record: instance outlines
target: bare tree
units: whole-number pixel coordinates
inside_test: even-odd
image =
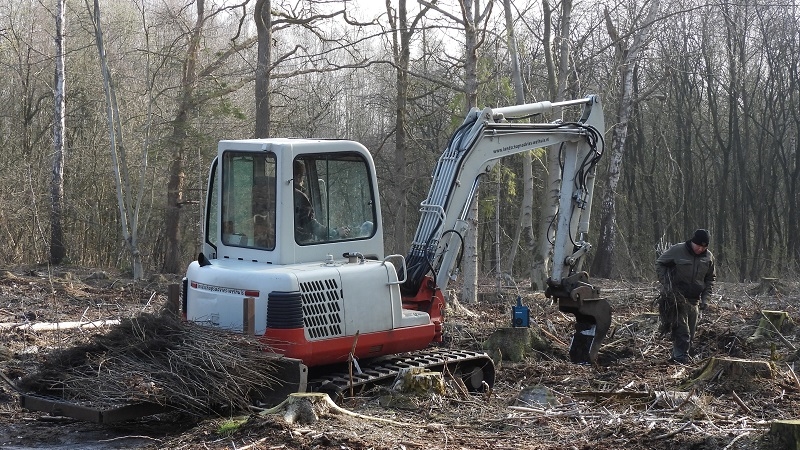
[[[227,48],[214,54],[213,58],[201,65],[199,57],[204,28],[221,10],[207,12],[205,8],[205,0],[195,0],[195,19],[186,36],[186,52],[182,60],[182,69],[181,80],[170,134],[167,139],[171,153],[168,171],[167,192],[167,203],[164,216],[165,256],[162,270],[166,273],[177,273],[183,270],[182,231],[181,222],[183,205],[187,202],[185,195],[185,164],[186,156],[191,148],[191,123],[196,110],[212,100],[217,99],[236,91],[246,84],[253,81],[254,76],[244,77],[229,83],[216,83],[216,73],[224,68],[226,61],[244,49],[249,48],[256,42],[256,38],[249,38],[238,41],[234,40]],[[212,84],[206,89],[199,89],[204,81]]]
[[[543,290],[549,277],[550,259],[553,251],[552,246],[554,235],[553,223],[558,210],[560,178],[560,166],[559,147],[547,148],[546,165],[546,179],[545,190],[539,216],[537,237],[531,249],[532,261],[530,276],[532,288]],[[565,0],[561,2],[560,18],[556,42],[552,36],[553,8],[548,0],[542,0],[543,18],[543,27],[544,55],[547,73],[548,98],[558,101],[563,100],[566,94],[569,65],[571,19],[572,15],[572,0]]]
[[[50,262],[54,264],[61,264],[66,254],[66,248],[64,242],[64,234],[62,226],[62,219],[64,196],[64,170],[66,153],[64,136],[65,130],[65,59],[64,36],[64,18],[65,0],[57,0],[55,48],[56,46],[56,60],[54,87],[54,107],[53,144],[54,148],[52,177],[51,182],[51,206],[50,225],[51,229],[50,250]]]
[[[464,85],[459,88],[464,94],[466,102],[466,112],[477,106],[478,82],[478,51],[486,37],[486,24],[489,20],[494,2],[489,1],[483,9],[480,5],[480,0],[459,0],[462,15],[456,16],[444,10],[433,3],[419,0],[420,4],[430,7],[452,20],[464,31],[465,40],[464,53]],[[477,298],[478,264],[478,196],[476,192],[466,220],[471,224],[469,230],[464,238],[463,260],[462,271],[464,277],[460,296],[462,301],[466,303],[475,302]]]
[[[253,14],[257,32],[257,60],[255,74],[255,138],[268,138],[272,135],[271,124],[272,111],[271,98],[272,78],[286,79],[312,73],[318,73],[366,67],[369,63],[365,60],[337,62],[337,58],[330,56],[341,52],[348,53],[355,45],[346,34],[340,37],[329,37],[322,30],[322,24],[333,19],[342,18],[346,24],[355,27],[372,26],[372,22],[363,23],[352,19],[348,16],[345,1],[340,8],[327,12],[328,7],[335,3],[322,0],[307,0],[301,9],[291,5],[281,10],[273,10],[273,0],[256,0]],[[286,29],[292,27],[306,30],[326,45],[317,51],[296,43],[278,54],[274,54],[276,45],[273,31]],[[308,67],[298,64],[293,69],[277,72],[280,65],[290,59],[309,61]],[[245,8],[246,1],[237,7]]]
[[[141,155],[140,174],[139,181],[134,188],[129,175],[127,151],[114,80],[109,66],[101,23],[101,12],[99,0],[94,0],[92,7],[86,0],[86,6],[91,16],[94,28],[95,42],[98,52],[105,96],[106,108],[106,118],[108,129],[110,152],[116,190],[117,203],[123,240],[131,256],[132,277],[136,280],[144,278],[144,271],[142,257],[139,245],[139,219],[145,185],[145,176],[147,168],[147,154],[149,150],[149,135],[151,110],[153,102],[152,89],[148,88],[148,117],[145,128],[145,137]],[[145,36],[148,36],[147,28],[143,9],[142,13]],[[145,66],[145,70],[149,71],[149,61]],[[146,71],[146,80],[151,78]],[[134,202],[134,191],[138,193]]]
[[[419,30],[419,23],[430,9],[430,5],[424,5],[416,15],[409,20],[406,0],[398,0],[398,7],[395,11],[390,1],[386,0],[385,4],[390,27],[393,64],[395,72],[396,87],[395,98],[395,121],[394,134],[395,142],[393,183],[396,196],[393,200],[392,208],[395,213],[394,222],[394,236],[396,248],[407,249],[408,191],[405,187],[408,181],[407,153],[408,149],[408,102],[410,83],[410,69],[412,38]]]
[[[644,18],[632,21],[639,25],[629,35],[630,43],[621,35],[608,10],[604,11],[608,33],[614,45],[621,88],[618,99],[616,124],[612,132],[611,155],[601,207],[601,222],[597,252],[592,264],[592,273],[596,276],[609,278],[614,272],[613,254],[615,249],[616,229],[616,193],[625,151],[629,122],[635,101],[634,94],[633,77],[635,69],[640,60],[642,49],[647,40],[650,28],[655,19],[660,7],[660,0],[651,0]]]
[[[520,156],[523,168],[523,198],[518,221],[510,251],[505,272],[512,274],[514,265],[515,256],[521,240],[524,242],[525,248],[533,248],[533,181],[532,158],[531,153],[525,152]],[[525,104],[524,84],[520,70],[520,65],[511,6],[511,0],[503,0],[507,42],[511,64],[511,71],[514,88],[515,100],[517,104]],[[499,260],[497,266],[501,268]]]

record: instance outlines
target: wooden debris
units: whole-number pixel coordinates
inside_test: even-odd
[[[96,321],[80,321],[58,322],[42,322],[38,323],[26,322],[12,322],[0,323],[0,330],[7,330],[11,329],[16,330],[45,331],[54,331],[81,328],[96,328],[117,325],[121,322],[118,320],[98,320]]]

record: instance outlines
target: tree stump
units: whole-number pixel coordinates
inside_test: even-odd
[[[791,323],[791,319],[788,313],[784,311],[778,311],[762,310],[761,312],[762,316],[756,329],[749,339],[752,341],[764,338],[772,339],[776,338],[775,334],[781,331],[783,326]]]
[[[360,419],[394,425],[409,427],[425,427],[412,424],[404,423],[382,418],[363,415],[344,409],[338,405],[325,393],[311,392],[313,393],[292,393],[281,404],[269,409],[263,410],[258,414],[263,415],[277,414],[284,411],[283,417],[285,421],[290,424],[313,424],[321,418],[327,415],[344,415]]]
[[[390,390],[380,397],[379,402],[383,407],[392,407],[401,409],[414,410],[418,408],[419,399],[428,398],[434,395],[444,395],[445,391],[445,384],[442,372],[433,372],[421,367],[409,367],[400,369]]]
[[[391,390],[416,395],[436,394],[443,395],[445,391],[444,379],[441,372],[433,372],[421,367],[411,367],[400,369]]]
[[[771,362],[728,358],[721,358],[713,357],[707,361],[704,367],[697,371],[695,377],[687,384],[693,384],[702,382],[713,383],[723,392],[732,392],[738,390],[748,390],[757,385],[754,378],[773,378],[775,370]]]
[[[522,362],[525,356],[535,350],[545,351],[549,350],[549,342],[543,339],[533,328],[521,327],[517,328],[502,328],[498,329],[490,335],[484,343],[483,347],[494,361],[498,363],[504,360],[512,362]]]
[[[774,296],[780,295],[782,292],[786,292],[786,286],[782,284],[778,278],[768,277],[762,277],[760,283],[747,291],[749,295],[758,295],[760,294]]]
[[[800,450],[800,420],[778,420],[771,423],[769,434],[774,437],[779,445],[779,448],[789,450]]]
[[[287,423],[292,424],[296,423],[301,424],[312,424],[317,422],[319,418],[328,415],[331,409],[331,404],[335,405],[327,394],[323,393],[293,393],[288,396],[287,401],[272,409],[285,408],[284,419]]]

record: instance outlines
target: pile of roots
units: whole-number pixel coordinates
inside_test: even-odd
[[[68,401],[99,407],[107,407],[144,402],[154,403],[197,416],[246,410],[255,394],[276,384],[277,361],[265,346],[254,338],[184,322],[173,313],[143,314],[123,321],[105,334],[94,336],[89,343],[51,353],[41,365],[38,372],[22,380],[19,387],[30,392],[60,397]]]

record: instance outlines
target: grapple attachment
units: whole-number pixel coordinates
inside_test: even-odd
[[[569,354],[572,362],[580,364],[596,364],[600,347],[611,325],[612,308],[606,299],[600,296],[600,291],[588,283],[588,273],[581,272],[564,279],[560,284],[555,284],[549,279],[546,297],[554,297],[558,299],[559,310],[574,314],[576,318],[575,332],[570,344]]]

